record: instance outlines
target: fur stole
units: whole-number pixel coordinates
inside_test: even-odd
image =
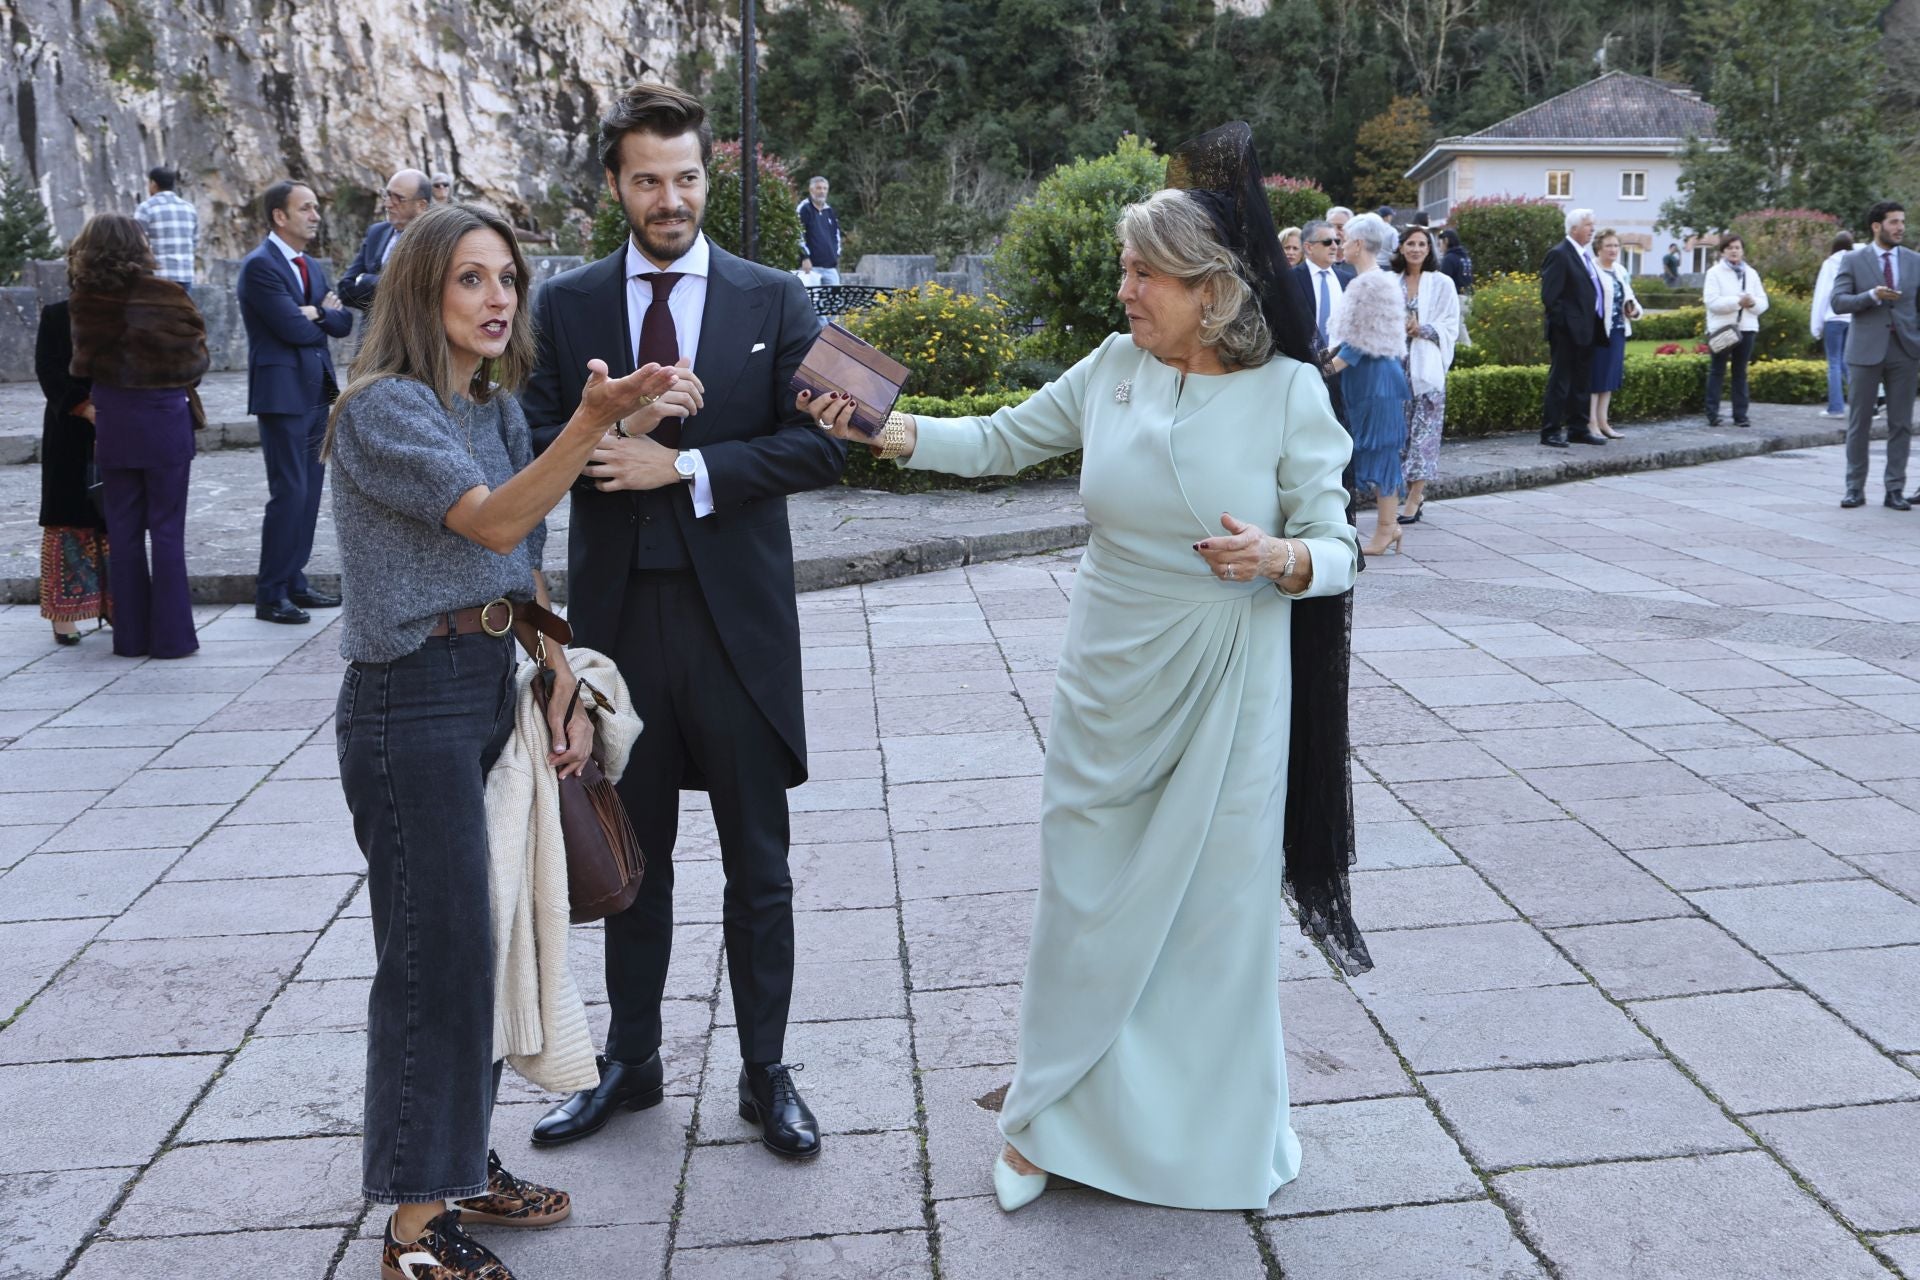
[[[74,353],[70,368],[71,375],[122,388],[185,388],[197,383],[210,366],[204,321],[186,290],[178,284],[153,275],[136,280],[126,292],[75,291],[68,300]]]
[[[1408,353],[1405,298],[1396,276],[1384,270],[1376,269],[1357,276],[1346,288],[1329,322],[1329,337],[1332,347],[1351,345],[1365,355],[1401,359]]]

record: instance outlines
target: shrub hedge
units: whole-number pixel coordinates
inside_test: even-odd
[[[1276,228],[1281,229],[1291,226],[1304,228],[1307,222],[1322,217],[1333,201],[1316,181],[1275,174],[1264,178],[1262,184]]]
[[[846,317],[842,323],[853,333],[898,358],[912,372],[909,384],[917,394],[936,396],[970,395],[1002,389],[1005,372],[1016,356],[1011,326],[997,297],[962,294],[931,282],[916,289],[898,289],[882,295],[876,305]]]
[[[1480,437],[1534,429],[1539,419],[1548,371],[1544,365],[1463,367],[1456,366],[1449,373],[1445,431],[1451,438]],[[1702,411],[1708,356],[1629,356],[1623,386],[1613,399],[1610,417],[1617,422],[1681,416]],[[903,469],[890,461],[877,461],[865,447],[852,447],[842,481],[846,486],[906,493],[936,490],[990,490],[1010,482],[1004,477],[968,479]],[[1751,366],[1750,391],[1755,403],[1822,404],[1826,394],[1825,361],[1775,360]],[[897,407],[901,412],[939,417],[986,414],[1029,397],[1030,389],[949,399],[902,395]],[[1074,453],[1029,469],[1014,479],[1027,480],[1071,478],[1079,473],[1080,454]]]
[[[1565,210],[1561,201],[1503,196],[1468,200],[1452,206],[1448,224],[1458,232],[1475,265],[1476,289],[1480,278],[1497,273],[1537,273],[1548,252],[1565,236]]]
[[[1633,322],[1633,340],[1645,339],[1663,342],[1686,342],[1702,338],[1704,334],[1705,316],[1704,306],[1695,305],[1664,312],[1647,314]]]
[[[1538,275],[1528,272],[1481,276],[1464,314],[1465,325],[1482,363],[1513,366],[1544,364],[1548,358]]]

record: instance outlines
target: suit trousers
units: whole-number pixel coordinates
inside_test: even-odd
[[[724,877],[723,934],[742,1060],[763,1063],[782,1059],[795,953],[787,796],[790,753],[731,665],[695,575],[682,571],[642,571],[630,576],[613,654],[644,726],[618,786],[647,861],[642,886],[631,908],[606,922],[606,976],[612,1013],[606,1053],[613,1061],[642,1062],[660,1047],[662,1036],[661,1010],[673,939],[674,853],[682,779],[694,774],[709,793]]]
[[[1899,493],[1904,489],[1911,442],[1916,390],[1920,385],[1920,360],[1900,355],[1897,344],[1889,343],[1889,359],[1877,365],[1849,364],[1848,422],[1845,445],[1847,491],[1864,491],[1868,476],[1870,444],[1876,400],[1881,388],[1885,388],[1888,435],[1883,481],[1887,493]]]
[[[311,553],[324,484],[325,467],[319,456],[329,408],[323,403],[302,414],[258,414],[262,452],[267,474],[269,497],[263,514],[260,558],[256,586],[256,604],[271,604],[310,588],[304,570]]]
[[[1594,346],[1576,341],[1566,330],[1555,328],[1549,335],[1550,359],[1541,430],[1542,439],[1562,433],[1584,434],[1590,430],[1590,384]]]

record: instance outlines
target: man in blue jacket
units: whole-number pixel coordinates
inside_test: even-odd
[[[842,238],[836,210],[828,203],[829,181],[823,176],[814,176],[808,183],[809,196],[798,205],[796,211],[802,225],[800,269],[818,272],[822,284],[835,285],[841,283],[838,266],[842,245]]]
[[[320,451],[328,408],[339,391],[327,340],[349,334],[353,320],[329,287],[325,265],[303,252],[318,234],[321,218],[316,193],[305,184],[283,179],[269,188],[261,200],[270,229],[265,241],[242,260],[236,289],[249,344],[249,413],[257,416],[269,490],[262,526],[261,551],[256,586],[256,618],[276,623],[299,624],[311,621],[306,609],[338,607],[341,598],[312,589],[303,572],[312,547],[324,480]]]
[[[386,220],[373,223],[368,229],[358,252],[341,277],[338,294],[347,306],[363,311],[370,308],[386,261],[401,233],[417,216],[433,206],[435,192],[427,174],[416,169],[402,169],[390,179],[383,196]]]

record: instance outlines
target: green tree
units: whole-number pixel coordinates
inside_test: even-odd
[[[0,286],[17,282],[27,261],[54,259],[60,251],[47,211],[30,181],[4,160],[0,160]]]
[[[1386,110],[1362,123],[1355,136],[1353,192],[1359,206],[1369,208],[1386,204],[1400,210],[1414,205],[1418,199],[1418,187],[1402,175],[1424,156],[1432,137],[1432,116],[1424,100],[1402,96],[1394,98]]]
[[[1664,225],[1707,231],[1728,227],[1739,213],[1759,207],[1818,210],[1854,222],[1875,198],[1892,156],[1874,92],[1886,72],[1878,21],[1885,7],[1879,0],[1833,0],[1827,5],[1805,0],[1710,0],[1691,20],[1699,36],[1720,36],[1707,97],[1717,109],[1714,139],[1691,139],[1683,155],[1679,195],[1661,207]],[[1756,38],[1726,39],[1732,32]]]

